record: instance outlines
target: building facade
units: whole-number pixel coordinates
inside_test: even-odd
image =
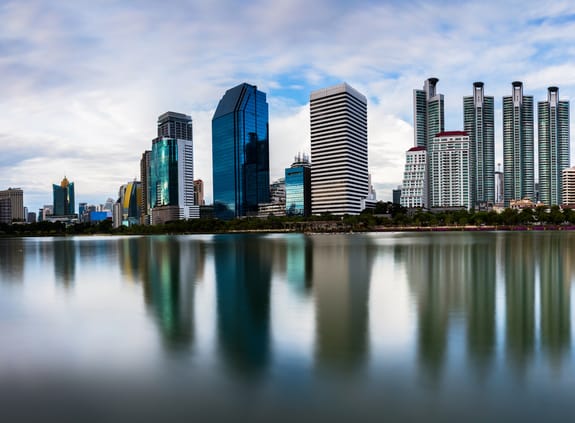
[[[204,194],[204,185],[202,180],[200,179],[199,179],[194,181],[194,201],[195,205],[199,206],[203,206],[205,205]]]
[[[67,216],[71,216],[75,214],[75,200],[74,183],[69,181],[65,176],[59,185],[53,184],[53,211],[52,215],[55,217]]]
[[[525,198],[535,200],[534,171],[534,140],[533,97],[523,95],[523,83],[515,80],[512,84],[512,95],[503,97],[503,148],[504,170],[504,204],[507,208],[512,200],[519,200]]]
[[[306,155],[299,155],[295,157],[291,167],[285,169],[285,211],[287,216],[307,216],[311,215],[311,165],[309,159]]]
[[[477,209],[484,209],[495,203],[495,180],[494,176],[495,168],[494,114],[494,97],[484,95],[484,82],[474,82],[473,87],[473,95],[463,97],[464,119],[464,131],[469,135],[470,145],[470,167],[471,201],[473,206]]]
[[[121,220],[121,224],[125,226],[129,226],[140,223],[141,213],[140,205],[142,204],[142,185],[140,181],[133,181],[121,186],[119,190],[119,203],[120,201],[122,215]]]
[[[359,214],[362,210],[362,204],[367,197],[369,188],[368,173],[367,107],[367,98],[346,83],[312,92],[310,96],[311,150],[312,169],[311,174],[312,214],[330,213],[338,215],[349,214]]]
[[[151,151],[146,149],[142,155],[140,162],[140,178],[142,189],[142,193],[140,207],[141,214],[140,219],[140,224],[150,224],[150,203],[149,190],[150,182],[149,184],[150,176],[150,163]]]
[[[438,209],[468,209],[472,208],[470,173],[470,143],[468,134],[463,131],[451,131],[437,134],[432,143],[429,150],[429,179],[430,183],[429,196],[430,207]]]
[[[193,154],[192,121],[190,116],[184,114],[168,112],[158,117],[158,137],[153,140],[150,158],[150,166],[148,194],[151,208],[170,206],[177,206],[179,210],[179,219],[187,219],[192,218],[197,214],[194,209],[193,174]],[[185,125],[189,126],[186,130],[182,129]]]
[[[425,147],[419,147],[415,146],[406,152],[406,161],[402,187],[400,193],[400,199],[399,204],[404,207],[409,208],[429,208],[428,193],[428,180],[427,151]]]
[[[414,117],[414,146],[427,148],[436,134],[444,131],[444,95],[436,93],[436,87],[439,80],[436,78],[430,78],[425,81],[423,90],[415,89],[413,93]]]
[[[538,102],[538,147],[539,185],[540,201],[547,206],[562,204],[562,171],[570,167],[570,139],[569,116],[569,101],[559,101],[559,87],[549,87],[547,101]]]
[[[269,121],[266,94],[258,90],[256,86],[243,83],[227,91],[219,102],[212,120],[212,149],[214,213],[216,218],[227,219],[244,216],[257,215],[259,203],[269,203]]]
[[[23,203],[23,190],[19,188],[7,188],[9,189],[0,191],[0,199],[8,202],[4,204],[9,204],[10,208],[9,214],[6,210],[8,206],[4,205],[4,213],[6,213],[4,219],[9,223],[13,221],[25,221],[26,219],[25,209]]]
[[[571,167],[562,170],[562,206],[568,206],[575,207],[575,167]]]

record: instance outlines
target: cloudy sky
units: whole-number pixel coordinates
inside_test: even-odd
[[[575,93],[575,4],[569,1],[443,1],[213,0],[163,1],[67,0],[0,1],[0,188],[23,187],[26,205],[32,210],[52,202],[51,184],[59,182],[65,174],[76,186],[76,202],[102,203],[109,197],[116,197],[120,185],[139,176],[139,158],[155,136],[157,115],[169,110],[190,114],[194,122],[195,177],[203,179],[211,202],[211,118],[218,101],[227,89],[246,81],[267,93],[270,110],[270,145],[271,179],[280,177],[298,151],[309,152],[309,92],[344,80],[368,97],[370,169],[379,199],[390,200],[392,188],[401,183],[404,153],[413,143],[412,91],[432,75],[440,79],[438,91],[445,95],[446,130],[462,129],[462,96],[471,94],[473,81],[484,81],[486,94],[495,96],[497,162],[502,162],[501,125],[501,96],[510,94],[512,80],[523,80],[525,94],[544,101],[548,85],[559,85],[561,99],[570,99]]]

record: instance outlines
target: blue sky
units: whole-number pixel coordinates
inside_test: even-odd
[[[539,1],[328,1],[278,0],[224,1],[4,1],[0,2],[0,78],[2,85],[0,100],[0,188],[22,187],[30,211],[52,202],[51,185],[66,176],[76,184],[76,200],[101,204],[109,197],[116,197],[120,185],[139,176],[139,158],[155,136],[157,116],[168,110],[191,114],[194,123],[195,177],[205,180],[207,195],[211,200],[211,116],[225,90],[245,81],[267,93],[270,106],[270,144],[271,178],[280,177],[298,151],[309,151],[309,92],[344,80],[368,97],[370,170],[379,199],[390,200],[392,187],[401,183],[405,151],[412,146],[412,89],[421,88],[426,77],[439,77],[438,91],[445,95],[447,130],[462,129],[462,96],[471,94],[473,81],[484,81],[486,94],[496,97],[496,160],[501,163],[501,96],[510,94],[512,80],[523,80],[525,93],[544,101],[548,85],[560,86],[560,98],[570,100],[575,92],[575,6],[568,1],[543,2]]]

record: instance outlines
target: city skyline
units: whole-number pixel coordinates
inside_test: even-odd
[[[567,2],[545,5],[537,3],[489,2],[462,5],[456,2],[414,2],[407,5],[397,2],[315,2],[302,17],[303,1],[277,2],[272,9],[255,0],[235,14],[227,2],[173,2],[180,12],[158,20],[164,6],[144,1],[136,7],[110,0],[104,8],[79,2],[72,4],[54,4],[43,1],[7,2],[0,9],[0,16],[7,24],[0,34],[0,46],[4,59],[0,67],[5,87],[0,104],[0,135],[4,149],[0,162],[0,188],[22,187],[29,211],[51,202],[50,184],[66,174],[75,180],[78,201],[98,204],[116,193],[118,185],[138,177],[140,155],[147,147],[155,118],[167,109],[189,114],[194,118],[195,176],[205,181],[207,204],[212,201],[211,118],[222,92],[244,81],[267,93],[270,110],[270,180],[280,177],[296,152],[309,152],[309,92],[344,80],[368,97],[369,167],[379,199],[391,200],[391,192],[402,180],[405,153],[413,144],[412,90],[431,76],[441,79],[439,91],[445,96],[445,130],[462,130],[462,101],[473,81],[484,81],[487,93],[495,98],[495,163],[502,163],[501,97],[507,94],[512,80],[524,81],[525,93],[542,102],[549,86],[560,86],[561,99],[571,100],[575,92],[575,56],[570,49],[574,36],[575,7]]]

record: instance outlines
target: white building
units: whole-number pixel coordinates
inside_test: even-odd
[[[367,98],[345,83],[311,92],[310,99],[311,142],[311,198],[313,214],[329,213],[334,214],[359,214],[362,210],[362,203],[368,195],[368,153],[367,130]]]
[[[565,206],[575,206],[575,166],[568,168],[562,170],[562,204]]]
[[[428,207],[428,191],[427,158],[427,151],[425,147],[413,147],[406,152],[406,161],[400,199],[400,205],[407,208],[424,208]]]
[[[468,133],[461,131],[451,131],[437,134],[434,138],[429,150],[429,199],[431,208],[464,208],[469,210],[472,206],[470,188],[470,143]]]

